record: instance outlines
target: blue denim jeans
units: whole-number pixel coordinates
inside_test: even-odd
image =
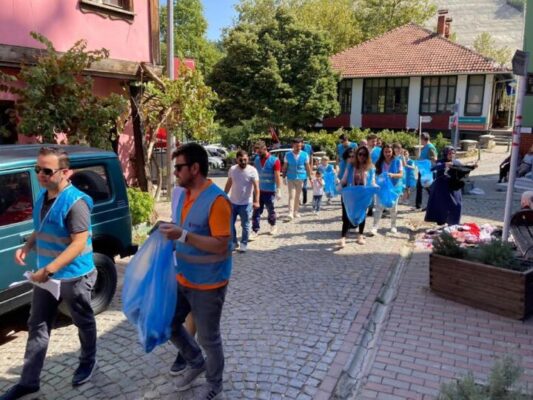
[[[215,390],[222,389],[224,362],[224,357],[220,327],[220,322],[227,286],[211,290],[197,290],[178,285],[177,307],[172,325],[172,333],[171,340],[183,356],[189,366],[198,368],[205,364],[206,370],[206,380]],[[188,313],[192,312],[197,329],[198,342],[188,333],[183,324]],[[200,346],[205,350],[205,359],[202,353]]]
[[[245,205],[240,205],[232,204],[232,225],[233,241],[235,244],[238,242],[236,230],[235,226],[238,215],[241,221],[242,231],[241,243],[246,244],[248,243],[249,236],[253,209],[253,205],[250,203]]]
[[[252,230],[257,233],[260,229],[260,219],[263,212],[265,208],[267,209],[268,219],[268,223],[273,227],[276,223],[276,215],[274,203],[275,201],[275,192],[266,192],[260,191],[260,207],[254,210],[253,213]]]
[[[322,195],[313,195],[313,210],[318,212],[321,209]]]

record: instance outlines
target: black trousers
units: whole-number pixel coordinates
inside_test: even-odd
[[[349,220],[346,212],[343,203],[341,199],[342,215],[342,226],[341,237],[343,238],[347,236],[347,234],[348,230],[354,228],[354,226]],[[358,225],[358,228],[359,234],[363,234],[364,232],[365,225],[366,219]]]
[[[419,172],[416,187],[415,208],[419,209],[422,208],[423,194],[423,189],[425,189],[428,195],[429,195],[429,188],[424,188],[422,187],[421,180],[421,175]]]

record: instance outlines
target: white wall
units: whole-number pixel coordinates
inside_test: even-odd
[[[493,88],[494,82],[494,75],[486,75],[485,82],[484,99],[482,111],[482,116],[486,116],[486,122],[487,126],[492,117],[492,111],[491,107],[492,103]]]
[[[410,77],[409,90],[408,104],[407,121],[407,129],[418,129],[419,121],[419,113],[421,93],[421,85],[422,77]]]
[[[465,106],[465,102],[467,89],[467,85],[468,79],[467,75],[459,75],[458,77],[456,93],[456,102],[458,98],[459,100],[459,116],[462,117],[464,116]]]
[[[362,113],[363,91],[363,79],[352,79],[352,98],[351,105],[350,122],[350,126],[356,128],[360,128],[362,125]]]

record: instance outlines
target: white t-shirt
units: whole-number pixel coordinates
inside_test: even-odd
[[[315,196],[322,196],[324,193],[324,181],[322,178],[318,179],[317,178],[313,178],[312,182],[313,194]]]
[[[230,200],[232,204],[239,205],[246,205],[253,202],[253,182],[259,180],[258,172],[255,167],[248,165],[243,170],[239,165],[234,165],[229,169],[228,177],[232,179],[232,186],[230,192]]]

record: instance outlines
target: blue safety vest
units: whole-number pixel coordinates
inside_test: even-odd
[[[36,240],[37,268],[41,269],[45,267],[55,259],[69,246],[72,241],[66,222],[67,215],[72,207],[78,200],[82,200],[86,202],[91,211],[94,203],[90,197],[71,184],[61,191],[45,216],[41,219],[41,211],[47,191],[43,190],[39,195],[35,206],[33,210],[33,221],[36,228]],[[93,259],[92,238],[92,228],[89,223],[89,233],[86,245],[81,254],[74,259],[71,263],[54,273],[54,279],[68,279],[77,278],[87,274],[92,271],[95,267]]]
[[[232,241],[229,239],[227,250],[222,254],[215,254],[204,251],[188,244],[175,241],[176,248],[177,272],[181,274],[190,282],[196,284],[215,284],[228,280],[231,274],[232,264],[232,252],[231,247]],[[185,219],[181,225],[183,229],[196,234],[204,236],[210,236],[209,215],[213,204],[218,197],[222,196],[229,202],[227,195],[216,184],[210,184],[206,189],[202,191],[192,205]],[[178,204],[176,212],[178,221],[182,213],[184,202],[186,196],[182,195]]]
[[[436,153],[436,149],[434,145],[431,143],[427,143],[422,149],[420,155],[419,160],[430,160],[429,155],[431,150],[435,153]]]
[[[393,158],[390,165],[389,169],[387,172],[396,174],[402,171],[402,161],[398,158]],[[394,186],[396,186],[404,181],[402,180],[404,179],[395,178],[391,178],[391,180]],[[385,160],[383,160],[382,165],[382,169],[381,167],[382,172],[384,171],[383,166],[384,163],[385,165]]]
[[[305,180],[307,177],[306,163],[308,162],[308,155],[305,151],[300,151],[298,159],[295,158],[294,153],[291,151],[287,153],[286,158],[288,166],[287,172],[287,176],[288,180]]]
[[[347,186],[354,186],[354,174],[355,170],[351,164],[350,163],[347,167],[348,174],[347,177]],[[366,185],[364,186],[373,186],[372,182],[374,178],[375,174],[375,168],[370,168],[367,172],[366,181]]]
[[[375,165],[378,160],[381,154],[381,147],[377,146],[375,146],[370,153],[371,161]]]
[[[346,163],[344,159],[343,160],[343,155],[346,150],[350,148],[352,149],[357,148],[357,143],[353,142],[349,142],[348,147],[345,148],[343,144],[341,143],[337,145],[337,153],[339,161],[339,173],[338,175],[339,179],[342,179],[346,167]]]
[[[323,176],[330,173],[334,173],[334,169],[332,165],[330,164],[328,164],[325,168],[321,163],[317,168],[317,169],[322,175]]]
[[[274,169],[275,164],[278,159],[276,156],[269,155],[262,167],[261,162],[261,156],[256,157],[254,164],[259,174],[259,183],[260,191],[271,192],[275,192],[276,190],[275,174]]]

